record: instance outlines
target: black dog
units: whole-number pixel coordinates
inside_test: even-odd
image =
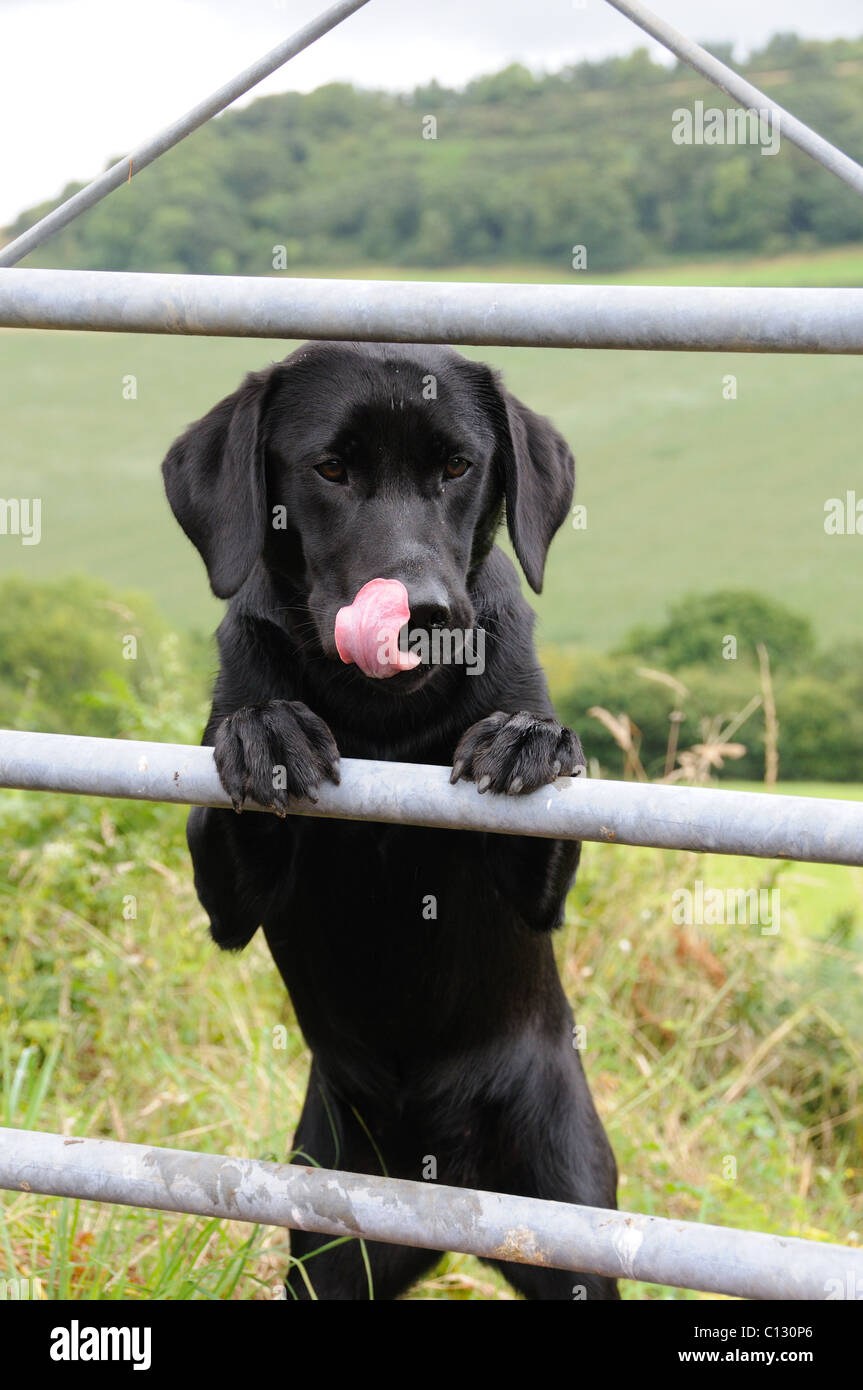
[[[616,1166],[584,1077],[550,942],[578,863],[579,846],[570,842],[288,816],[291,795],[312,795],[322,779],[339,780],[339,755],[443,765],[493,793],[523,793],[584,769],[580,741],[556,721],[532,642],[533,614],[521,595],[516,570],[493,542],[505,509],[511,542],[532,588],[539,592],[549,543],[569,511],[575,473],[571,452],[551,425],[510,396],[490,369],[445,348],[340,343],[303,346],[281,363],[254,374],[174,443],[162,467],[171,508],[206,563],[213,591],[232,602],[219,630],[221,666],[204,743],[213,746],[221,781],[239,811],[245,799],[271,806],[278,816],[195,808],[187,826],[197,889],[220,947],[239,950],[262,924],[314,1059],[295,1144],[296,1160],[361,1173],[377,1173],[605,1207],[616,1206]],[[429,662],[380,680],[340,661],[334,639],[335,614],[372,578],[403,581],[413,630],[469,629],[486,634],[485,670]],[[514,1288],[533,1299],[617,1298],[615,1283],[601,1276],[499,1262]],[[320,1299],[366,1299],[371,1293],[359,1243],[351,1240],[308,1262],[306,1271]],[[435,1262],[440,1252],[367,1242],[375,1298],[395,1298]],[[302,1259],[331,1238],[294,1231],[291,1254]],[[306,1282],[292,1263],[288,1296],[308,1298]]]

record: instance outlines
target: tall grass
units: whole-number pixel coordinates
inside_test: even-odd
[[[863,874],[859,871],[708,858],[693,854],[588,845],[556,947],[564,985],[586,1032],[584,1064],[621,1166],[620,1205],[635,1211],[850,1242],[860,1218],[863,1048],[857,999],[862,968]],[[7,792],[0,803],[0,930],[4,967],[0,983],[0,1113],[4,1125],[280,1160],[289,1153],[308,1072],[309,1058],[287,997],[260,937],[239,957],[216,952],[192,887],[180,807]],[[0,1279],[27,1279],[47,1299],[264,1299],[279,1296],[289,1256],[286,1231],[19,1193],[5,1195],[0,1236]],[[679,926],[672,919],[672,893],[700,878],[709,884],[782,889],[781,931],[766,936],[757,925]],[[161,674],[140,698],[124,692],[126,733],[134,736],[193,741],[202,712],[190,707],[172,672],[171,644],[163,652]],[[467,1256],[448,1255],[410,1298],[490,1300],[512,1296],[498,1275]],[[627,1283],[626,1298],[694,1298],[694,1293]]]
[[[621,1206],[645,1212],[841,1241],[850,1238],[860,1210],[861,1040],[849,986],[862,970],[858,919],[791,924],[789,939],[760,935],[757,927],[683,928],[670,922],[671,892],[711,872],[698,856],[590,845],[557,947],[564,984],[587,1034],[584,1062],[621,1166]],[[4,894],[3,1123],[10,1125],[281,1160],[289,1151],[307,1074],[308,1057],[281,984],[260,938],[240,957],[219,956],[209,942],[184,860],[180,812],[139,806],[78,803],[76,812],[58,798],[43,798],[39,845],[13,855],[12,880]],[[0,1277],[38,1277],[48,1297],[178,1299],[273,1296],[287,1265],[286,1232],[22,1195],[6,1196]],[[497,1277],[465,1257],[450,1257],[412,1296],[490,1298],[504,1293]],[[5,840],[34,817],[22,793],[3,814]],[[725,868],[739,886],[762,885],[766,866],[735,860]],[[121,902],[132,891],[138,898],[138,920],[123,920]],[[691,1296],[629,1284],[626,1296]]]

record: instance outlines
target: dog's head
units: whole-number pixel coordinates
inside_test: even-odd
[[[167,494],[175,516],[204,559],[215,595],[226,599],[238,591],[260,559],[281,587],[302,593],[322,653],[336,660],[335,617],[371,579],[399,579],[407,591],[411,629],[470,628],[474,618],[469,581],[492,547],[504,506],[512,545],[533,590],[540,592],[549,542],[569,512],[575,470],[569,447],[549,423],[513,398],[490,369],[443,347],[325,343],[304,345],[282,362],[250,376],[173,444],[162,466]],[[413,672],[395,683],[417,682]]]

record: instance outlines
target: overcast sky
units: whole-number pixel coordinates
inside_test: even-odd
[[[0,224],[10,222],[23,207],[57,195],[66,181],[94,177],[111,157],[126,153],[328,6],[329,0],[147,0],[133,5],[120,0],[0,0]],[[371,0],[370,4],[262,84],[252,96],[290,89],[307,90],[335,79],[400,90],[434,78],[451,86],[517,59],[534,68],[554,69],[572,61],[630,51],[642,41],[661,51],[603,0]],[[656,10],[695,39],[733,41],[739,57],[778,30],[794,30],[811,38],[863,35],[863,0],[666,0],[655,0]]]

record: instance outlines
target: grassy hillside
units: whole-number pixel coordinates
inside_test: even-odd
[[[591,267],[605,271],[644,263],[659,255],[758,253],[832,245],[863,236],[863,209],[854,193],[774,133],[763,145],[676,143],[675,112],[728,107],[727,99],[683,65],[659,65],[641,47],[629,55],[537,75],[516,64],[453,91],[434,84],[399,96],[334,83],[307,94],[284,92],[227,112],[35,253],[27,264],[230,273],[267,273],[278,245],[290,267],[316,260],[330,266],[383,260],[408,266],[454,266],[467,259],[488,265],[529,256],[561,270],[571,264],[573,244],[586,246]],[[853,156],[863,147],[863,38],[806,42],[786,32],[739,65],[754,83]],[[48,208],[23,211],[9,234],[15,235]]]
[[[545,592],[538,601],[543,639],[606,646],[636,622],[655,621],[680,591],[746,586],[775,596],[814,619],[819,643],[859,635],[861,538],[825,536],[823,502],[863,485],[859,462],[860,363],[850,358],[489,349],[472,351],[502,368],[514,392],[553,418],[571,441],[579,462],[578,500],[587,506],[587,531],[564,528],[554,545]],[[162,493],[158,466],[173,436],[236,385],[243,372],[285,355],[291,343],[24,331],[0,333],[0,364],[8,400],[0,495],[43,498],[43,538],[40,546],[24,547],[12,536],[0,539],[0,575],[18,571],[34,579],[87,570],[117,586],[149,592],[176,625],[212,627],[221,609],[208,593],[203,568],[171,516]],[[654,282],[778,284],[861,283],[863,248],[852,246],[810,257],[681,266],[653,273]],[[528,279],[538,271],[515,266],[485,272],[485,278]],[[122,382],[128,374],[137,377],[137,400],[123,400]],[[738,400],[723,399],[723,377],[737,375]]]

